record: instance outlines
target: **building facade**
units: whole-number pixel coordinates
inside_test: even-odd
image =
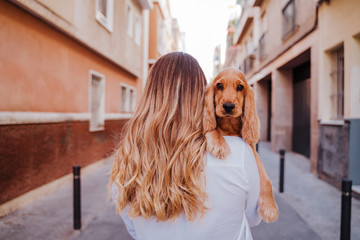
[[[221,66],[221,45],[217,45],[214,50],[213,61],[213,71],[212,76],[214,77],[219,73]]]
[[[355,0],[349,0],[345,1],[337,0],[330,0],[323,3],[319,8],[319,86],[322,86],[318,96],[319,104],[319,123],[320,137],[319,160],[318,168],[320,177],[339,187],[342,179],[347,178],[352,179],[354,185],[360,186],[360,76],[360,15],[358,14],[360,9],[360,2]],[[359,186],[356,192],[360,192]]]
[[[311,171],[339,188],[342,178],[349,177],[354,179],[354,184],[359,184],[360,158],[359,148],[354,146],[360,146],[359,117],[360,106],[359,95],[359,45],[360,21],[356,9],[360,9],[358,1],[323,0],[313,1],[286,0],[282,1],[272,0],[247,0],[238,2],[242,5],[242,13],[232,36],[232,43],[228,48],[224,67],[235,67],[243,71],[248,81],[254,88],[257,100],[257,109],[261,124],[261,141],[270,141],[273,152],[282,149],[299,153],[310,159]]]
[[[257,98],[257,109],[261,124],[261,141],[270,141],[273,152],[283,149],[300,153],[311,159],[312,171],[316,171],[318,138],[317,107],[317,100],[313,96],[317,96],[317,54],[318,50],[316,24],[316,1],[298,1],[294,0],[284,1],[269,0],[255,1],[240,1],[243,9],[233,37],[233,44],[232,49],[237,49],[234,55],[234,50],[230,51],[229,59],[225,61],[226,65],[238,68],[243,71],[248,81],[254,88]]]
[[[170,52],[177,51],[181,48],[181,40],[182,36],[178,24],[177,20],[171,17],[169,2],[168,0],[161,0],[157,1],[153,1],[153,8],[150,12],[150,18],[149,22],[150,26],[149,37],[149,56],[148,67],[150,68],[156,61],[160,57],[165,54]]]
[[[152,1],[144,0],[131,0],[53,1],[43,0],[35,1],[16,0],[12,1],[0,1],[0,71],[2,75],[0,93],[0,216],[16,208],[15,200],[30,191],[71,173],[74,165],[86,166],[111,155],[119,137],[122,128],[131,115],[140,96],[147,73],[148,61],[148,35],[143,32],[149,32],[149,11],[152,7]]]

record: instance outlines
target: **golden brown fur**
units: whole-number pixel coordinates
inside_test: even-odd
[[[206,148],[206,143],[202,124],[204,93],[206,85],[206,79],[197,61],[188,54],[176,52],[161,57],[154,65],[150,71],[141,101],[136,111],[125,127],[123,139],[115,153],[115,157],[111,171],[109,186],[116,184],[118,189],[117,206],[117,211],[121,212],[128,205],[130,217],[142,216],[146,219],[153,216],[160,221],[173,220],[182,213],[187,219],[192,220],[204,214],[207,209],[205,205],[207,197],[205,186],[204,165],[203,159]]]
[[[278,210],[273,196],[271,183],[267,175],[264,167],[259,156],[255,150],[254,145],[259,141],[259,123],[255,107],[254,93],[252,89],[246,81],[244,76],[238,69],[228,68],[221,71],[207,88],[205,94],[205,106],[203,123],[207,141],[207,150],[213,155],[223,160],[230,152],[229,148],[223,136],[226,135],[242,137],[244,141],[249,144],[254,154],[258,168],[260,180],[260,192],[258,204],[258,209],[259,213],[266,222],[272,222],[277,220],[278,216]]]

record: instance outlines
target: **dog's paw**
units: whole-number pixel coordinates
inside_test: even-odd
[[[278,208],[274,199],[271,195],[271,197],[267,196],[261,196],[260,194],[258,202],[258,212],[265,222],[269,223],[274,222],[278,219],[279,211],[278,213]]]
[[[230,152],[229,146],[227,144],[225,140],[222,136],[217,136],[219,135],[214,132],[210,132],[206,134],[207,144],[207,151],[214,156],[220,159],[225,159],[226,157]]]
[[[222,146],[218,146],[216,145],[209,148],[208,146],[207,151],[209,152],[214,156],[217,158],[221,159],[225,159],[227,155],[228,155],[230,151],[228,146],[226,145]]]

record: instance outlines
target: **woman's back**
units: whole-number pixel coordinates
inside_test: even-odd
[[[209,209],[203,218],[190,221],[182,214],[174,221],[159,222],[155,218],[145,219],[141,217],[130,219],[127,214],[127,209],[121,214],[130,234],[137,239],[154,239],[158,240],[165,239],[232,239],[251,239],[250,226],[258,224],[260,220],[257,210],[257,201],[259,193],[259,176],[255,160],[252,152],[249,146],[239,137],[224,136],[230,148],[231,154],[224,160],[220,160],[207,153],[205,157],[206,168],[206,190],[209,200],[206,205]]]

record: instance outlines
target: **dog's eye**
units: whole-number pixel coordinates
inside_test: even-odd
[[[217,83],[216,87],[217,87],[218,90],[223,90],[223,85],[221,83]]]
[[[244,88],[244,86],[242,85],[238,85],[237,87],[237,91],[242,91]]]

